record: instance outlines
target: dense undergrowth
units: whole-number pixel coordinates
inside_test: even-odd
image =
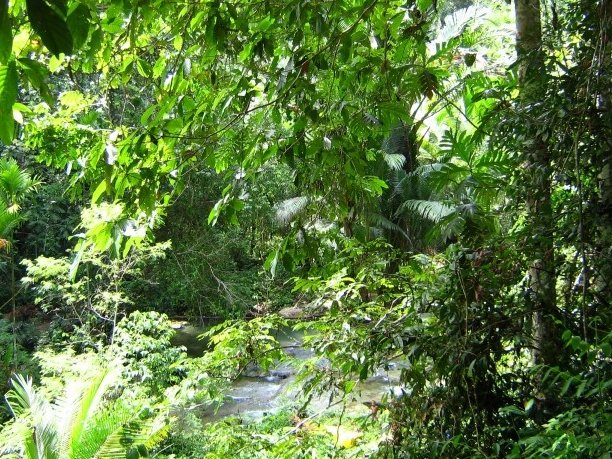
[[[334,458],[608,458],[612,449],[611,219],[612,196],[609,38],[612,32],[609,0],[559,2],[516,0],[512,8],[504,1],[209,1],[200,3],[103,1],[0,0],[0,392],[6,395],[0,409],[0,458]],[[287,378],[285,398],[256,417],[214,417],[238,381],[264,381]],[[172,340],[177,328],[205,324],[202,355],[190,355]],[[367,383],[392,371],[394,375],[372,400],[361,400]],[[291,328],[304,343],[286,344],[277,332]]]

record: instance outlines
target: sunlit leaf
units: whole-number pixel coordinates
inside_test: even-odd
[[[13,105],[16,99],[17,93],[17,73],[15,61],[11,60],[7,65],[0,65],[0,140],[6,144],[10,144],[13,138],[14,132]]]

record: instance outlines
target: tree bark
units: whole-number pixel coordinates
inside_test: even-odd
[[[546,143],[534,133],[538,126],[533,126],[529,131],[523,152],[526,180],[526,200],[527,220],[530,227],[530,240],[526,247],[528,257],[531,261],[529,272],[529,285],[531,296],[533,335],[533,359],[535,364],[556,365],[559,361],[559,354],[562,350],[555,321],[557,315],[556,298],[556,282],[553,239],[554,223],[551,202],[551,167],[549,153]],[[516,34],[516,47],[519,66],[520,102],[524,111],[539,102],[545,92],[545,70],[542,49],[542,32],[540,16],[540,0],[515,0]]]

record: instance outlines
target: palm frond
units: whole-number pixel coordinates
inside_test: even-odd
[[[401,235],[406,238],[409,238],[406,232],[401,226],[382,215],[378,213],[372,213],[367,217],[373,227],[372,230],[381,229],[391,232],[397,233]]]
[[[17,418],[30,416],[32,425],[32,431],[26,431],[24,441],[25,451],[27,459],[55,459],[59,458],[57,451],[57,427],[54,414],[51,406],[43,396],[36,392],[31,378],[16,374],[11,379],[12,389],[6,394],[5,399],[13,416]]]
[[[105,394],[118,373],[105,369],[88,384],[79,384],[69,383],[66,389],[66,393],[57,404],[52,405],[34,389],[31,378],[15,375],[12,380],[12,389],[5,397],[12,413],[16,418],[13,425],[24,426],[21,430],[15,429],[14,432],[22,432],[20,457],[31,459],[78,459],[144,457],[168,435],[169,423],[163,413],[155,418],[143,419],[140,410],[117,401],[104,409],[100,409]]]
[[[416,166],[416,159],[419,149],[419,142],[417,138],[417,126],[400,123],[392,129],[388,137],[382,143],[382,151],[390,155],[400,155],[404,157],[403,169],[407,172],[412,171]]]
[[[19,225],[24,219],[18,214],[9,212],[3,208],[0,203],[0,236],[8,239],[11,234]]]
[[[394,153],[387,153],[383,151],[382,156],[385,162],[391,170],[401,170],[404,165],[406,161],[405,156],[400,154]]]
[[[112,408],[99,413],[92,421],[88,429],[83,435],[77,449],[73,451],[72,459],[88,459],[94,457],[102,459],[126,458],[126,451],[131,451],[139,454],[134,457],[145,457],[151,450],[165,439],[169,431],[169,423],[161,416],[149,419],[141,419],[138,412],[116,402]]]
[[[6,208],[9,212],[16,213],[19,209],[20,202],[26,194],[36,188],[40,184],[39,180],[35,179],[26,171],[22,169],[15,160],[9,159],[0,159],[0,201]]]
[[[423,218],[436,223],[453,212],[454,208],[440,201],[418,200],[406,200],[401,204],[397,211],[398,215],[408,212],[413,212],[419,215]]]
[[[37,393],[33,386],[33,380],[29,377],[25,377],[19,374],[14,374],[11,379],[11,383],[12,389],[5,395],[5,399],[13,416],[18,417],[27,412],[36,412],[46,415],[50,412],[51,407],[45,399],[41,395]]]
[[[457,212],[453,212],[445,216],[438,221],[429,232],[427,235],[427,240],[439,240],[446,241],[462,233],[466,222],[464,216]]]
[[[488,8],[477,5],[472,5],[465,8],[459,9],[448,15],[443,18],[443,26],[438,33],[437,40],[445,41],[461,35],[471,23],[485,17],[489,11]]]
[[[290,222],[299,214],[303,211],[310,202],[310,198],[306,196],[297,196],[299,197],[290,198],[283,201],[277,205],[276,210],[276,219],[280,224],[284,225]]]
[[[69,383],[65,390],[65,394],[56,404],[56,410],[63,427],[60,433],[59,449],[64,454],[69,455],[75,448],[79,444],[81,435],[91,419],[98,409],[105,393],[113,380],[115,373],[103,368],[102,372],[86,385],[76,381]]]
[[[393,195],[403,201],[410,199],[430,199],[433,191],[429,181],[430,174],[436,169],[430,165],[418,166],[413,172],[401,175],[397,174],[393,189]]]

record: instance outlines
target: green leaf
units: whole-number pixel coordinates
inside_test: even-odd
[[[67,12],[67,0],[46,0],[46,1],[54,10],[59,12],[60,13],[64,16],[66,16]]]
[[[430,8],[432,4],[432,0],[417,0],[417,6],[421,12],[425,12],[428,8]]]
[[[97,203],[100,197],[106,190],[107,184],[106,180],[103,180],[96,188],[92,195],[92,203]]]
[[[6,65],[0,65],[0,139],[3,143],[7,144],[11,143],[14,135],[14,130],[13,105],[16,99],[17,93],[17,73],[15,61],[13,60]]]
[[[73,38],[66,22],[55,10],[42,0],[26,0],[27,10],[31,25],[35,32],[39,34],[44,44],[53,55],[57,56],[61,53],[68,55],[73,53]]]
[[[77,245],[74,249],[77,249],[75,256],[70,265],[69,272],[69,278],[73,283],[76,278],[77,271],[81,261],[84,252],[86,247],[82,239]]]
[[[173,45],[175,49],[176,50],[180,52],[183,46],[183,37],[180,35],[176,35],[176,36],[173,41]]]
[[[255,26],[254,31],[263,32],[267,31],[271,26],[274,22],[274,19],[269,15],[263,19]]]
[[[148,121],[151,116],[155,111],[158,107],[155,105],[151,105],[151,106],[147,108],[141,116],[140,121],[142,125],[147,125]]]
[[[205,39],[206,43],[209,47],[216,48],[215,26],[216,20],[216,15],[210,14],[208,18],[206,27],[205,32]]]
[[[12,52],[12,43],[13,39],[12,34],[11,21],[8,12],[8,0],[0,0],[0,64],[7,64]]]
[[[145,59],[138,58],[136,62],[137,68],[137,70],[140,75],[145,78],[150,78],[152,73],[152,69],[149,63],[144,60]]]
[[[67,16],[66,22],[72,36],[74,49],[78,49],[81,48],[87,40],[90,25],[89,20],[91,16],[89,8],[85,4],[81,4]]]
[[[278,264],[280,252],[279,250],[275,250],[268,255],[264,263],[264,269],[269,270],[270,274],[274,278],[276,273],[276,269]]]
[[[49,73],[47,68],[41,63],[31,59],[25,58],[20,58],[17,62],[23,74],[32,86],[39,91],[40,95],[46,103],[50,106],[54,105],[55,101],[46,82]]]

